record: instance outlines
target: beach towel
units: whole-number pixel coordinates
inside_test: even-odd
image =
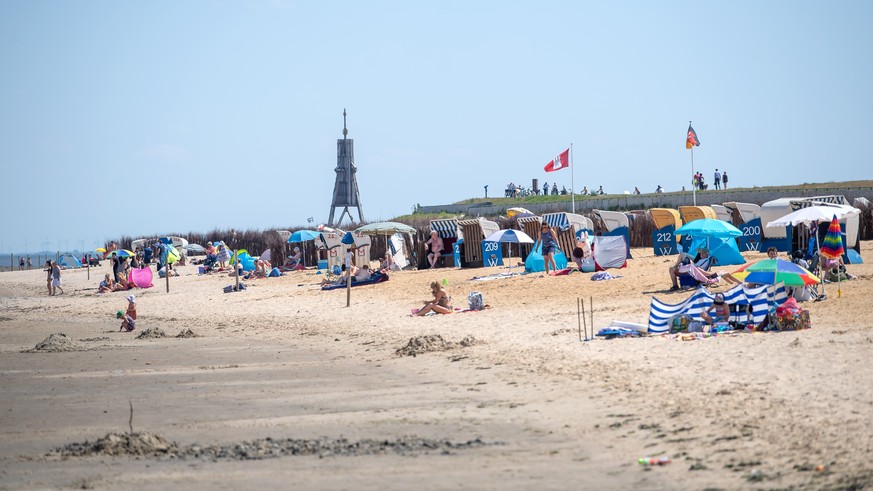
[[[595,273],[590,277],[591,281],[600,281],[616,279],[622,278],[621,274],[616,276],[612,275],[606,271],[600,271]]]
[[[493,280],[509,278],[522,275],[528,273],[518,272],[509,273],[503,272],[505,273],[498,273],[482,276],[476,276],[470,279],[470,281],[489,281]]]
[[[370,285],[383,282],[389,280],[388,275],[384,273],[377,272],[373,273],[369,279],[361,281],[353,281],[350,285],[354,287],[366,285]],[[324,285],[320,288],[324,291],[347,288],[345,283],[344,283],[339,285],[335,284]]]

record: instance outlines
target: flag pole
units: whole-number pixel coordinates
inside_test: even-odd
[[[695,172],[693,154],[694,145],[692,143],[691,148],[691,163],[693,180],[692,189],[693,201],[693,205],[696,206],[696,189],[698,181],[695,178],[694,180]],[[689,121],[689,128],[691,128],[692,121]]]
[[[575,213],[575,196],[574,177],[573,154],[573,144],[571,141],[570,148],[570,162],[569,162],[571,170],[571,203],[572,213],[576,214]]]

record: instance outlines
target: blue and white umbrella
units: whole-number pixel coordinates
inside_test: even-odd
[[[515,243],[519,244],[526,243],[534,243],[534,240],[523,231],[511,229],[507,229],[503,230],[499,230],[491,234],[487,238],[483,239],[486,241],[502,243]],[[520,244],[519,246],[519,255],[520,253]],[[510,256],[511,254],[511,245],[510,247]]]
[[[493,233],[483,240],[487,241],[506,243],[534,243],[534,240],[523,231],[511,229],[507,229],[503,230],[499,230]]]

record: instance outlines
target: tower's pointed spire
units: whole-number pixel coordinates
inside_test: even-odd
[[[344,107],[343,115],[343,119],[344,123],[343,132],[344,139],[346,138],[348,133],[347,126],[346,118],[347,116],[346,110]]]

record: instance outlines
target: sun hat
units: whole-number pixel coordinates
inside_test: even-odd
[[[119,318],[123,316],[123,311],[119,310],[116,314],[116,318]]]
[[[128,296],[125,299],[132,303],[136,304],[136,299],[135,295],[132,294]]]

